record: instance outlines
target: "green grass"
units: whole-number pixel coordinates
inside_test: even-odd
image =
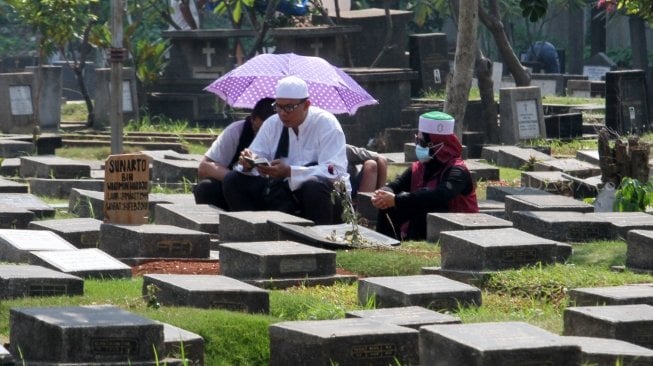
[[[88,109],[84,103],[76,102],[67,102],[62,106],[61,115],[62,122],[87,122]]]

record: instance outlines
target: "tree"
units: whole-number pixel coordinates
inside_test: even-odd
[[[606,12],[611,13],[615,12],[617,10],[624,10],[629,15],[637,15],[646,21],[650,24],[653,24],[653,0],[598,0],[597,7],[600,8],[605,9]]]

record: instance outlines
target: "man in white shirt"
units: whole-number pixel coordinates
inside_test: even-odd
[[[319,224],[329,224],[339,221],[339,205],[335,207],[330,200],[335,179],[343,179],[349,192],[351,190],[347,168],[346,143],[344,133],[336,117],[329,112],[311,105],[306,83],[298,77],[290,76],[279,81],[276,88],[276,99],[275,106],[277,114],[270,117],[263,125],[248,149],[242,151],[239,162],[241,166],[225,176],[223,183],[225,198],[231,209],[236,211],[249,210],[277,210],[300,215]],[[271,199],[269,193],[281,192],[284,186],[288,194],[284,199]],[[248,161],[253,158],[266,158],[271,165],[255,165]]]

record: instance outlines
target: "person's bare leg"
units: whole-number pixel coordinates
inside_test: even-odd
[[[384,186],[385,186],[387,179],[387,159],[384,157],[379,155],[376,162],[377,164],[377,177],[375,189],[378,189]]]
[[[362,171],[361,178],[359,185],[358,192],[373,192],[377,187],[377,179],[378,173],[377,166],[377,162],[373,160],[368,160],[363,163],[362,167]]]

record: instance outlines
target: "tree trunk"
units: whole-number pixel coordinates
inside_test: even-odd
[[[483,107],[483,118],[485,127],[486,137],[485,142],[494,143],[499,143],[498,124],[497,126],[498,116],[497,103],[495,102],[492,75],[493,65],[491,60],[485,57],[479,45],[476,50],[475,72],[478,80],[478,87],[480,92],[481,100]]]
[[[261,47],[263,43],[263,40],[268,31],[270,22],[278,5],[281,0],[270,0],[267,6],[263,22],[253,46],[252,47],[245,58],[246,61],[254,57],[256,53]]]

